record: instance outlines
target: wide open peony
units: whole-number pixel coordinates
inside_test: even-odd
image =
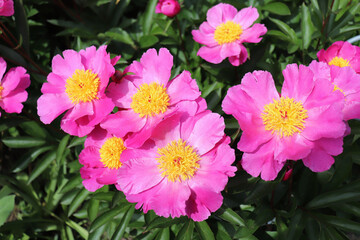
[[[61,128],[69,134],[81,137],[90,133],[94,128],[98,124],[113,110],[114,106],[112,100],[105,95],[105,89],[108,85],[109,79],[115,72],[110,55],[106,51],[106,46],[101,46],[98,50],[93,46],[79,52],[72,50],[64,50],[63,57],[56,55],[52,61],[52,72],[48,75],[47,80],[43,85],[41,90],[43,94],[38,100],[38,114],[42,122],[49,124],[57,117],[64,112],[67,111],[61,122]]]
[[[108,90],[108,96],[112,98],[119,111],[101,124],[105,128],[109,129],[121,136],[123,129],[118,127],[118,124],[129,126],[129,131],[134,133],[129,138],[139,147],[148,139],[156,125],[173,114],[179,112],[185,112],[191,116],[206,109],[206,103],[204,99],[200,97],[201,94],[198,88],[197,84],[188,71],[184,71],[170,81],[171,69],[173,65],[173,58],[169,51],[165,48],[161,48],[158,55],[156,49],[150,49],[144,53],[139,62],[135,61],[128,67],[124,70],[124,74],[129,74],[124,76],[119,83],[115,82],[110,83]]]
[[[341,67],[349,66],[354,69],[357,73],[360,73],[360,47],[353,45],[348,42],[341,41],[337,41],[332,44],[327,50],[321,49],[317,54],[317,56],[320,62],[325,62],[329,64],[329,65],[333,65]]]
[[[238,120],[243,133],[238,144],[238,149],[244,152],[241,163],[243,168],[250,174],[255,177],[260,175],[263,180],[274,180],[287,160],[297,160],[305,158],[304,164],[314,171],[323,171],[329,169],[334,161],[332,155],[339,155],[342,151],[342,140],[345,130],[345,125],[341,114],[344,103],[344,95],[339,91],[333,92],[334,86],[326,79],[319,79],[314,82],[314,75],[310,69],[302,65],[291,64],[283,71],[284,79],[281,95],[277,92],[271,73],[263,71],[256,71],[245,75],[241,84],[230,88],[223,102],[222,106],[225,113],[231,114]]]
[[[230,138],[224,135],[224,120],[217,114],[207,111],[192,117],[186,117],[178,114],[166,119],[156,127],[150,139],[145,144],[147,152],[124,163],[118,173],[118,184],[129,202],[137,202],[136,208],[142,207],[145,213],[149,210],[154,210],[157,215],[167,217],[178,217],[186,215],[196,221],[202,221],[206,219],[222,205],[223,198],[221,192],[227,183],[229,177],[234,176],[237,167],[230,166],[235,159],[234,150],[229,147]]]
[[[26,74],[26,69],[22,67],[18,67],[12,68],[5,74],[7,65],[4,59],[0,57],[0,106],[5,112],[10,113],[21,113],[23,107],[22,103],[27,100],[28,95],[25,89],[30,86],[30,78],[29,74]],[[1,117],[1,111],[0,114]]]
[[[202,58],[211,63],[217,64],[221,62],[226,58],[229,58],[230,63],[235,66],[238,66],[246,61],[248,57],[247,51],[243,44],[244,42],[255,43],[260,42],[262,38],[260,36],[265,34],[267,31],[266,27],[262,24],[257,23],[250,27],[258,17],[259,15],[256,8],[250,7],[242,9],[238,12],[236,8],[229,4],[221,3],[209,9],[207,13],[207,21],[201,24],[199,30],[193,30],[192,33],[194,40],[199,43],[205,45],[200,48],[197,54]]]

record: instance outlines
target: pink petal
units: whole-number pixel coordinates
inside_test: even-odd
[[[151,136],[151,139],[155,141],[155,146],[156,144],[157,148],[161,148],[165,146],[171,142],[172,141],[177,140],[181,138],[180,133],[180,115],[179,114],[168,118],[163,121],[162,121],[155,127]]]
[[[243,31],[240,37],[240,41],[243,42],[254,43],[258,43],[263,39],[260,36],[264,35],[267,31],[267,29],[264,24],[255,23],[253,26]]]
[[[26,74],[26,70],[22,67],[15,67],[17,68],[12,68],[7,72],[2,80],[1,85],[4,88],[2,92],[2,96],[7,96],[11,92],[17,88],[22,88],[23,91],[26,88],[30,85],[30,78],[28,74]],[[20,86],[18,84],[22,83]]]
[[[208,22],[204,22],[200,25],[199,30],[192,30],[193,39],[197,42],[201,44],[203,44],[209,47],[213,47],[217,45],[219,45],[218,44],[214,38],[214,33],[215,29],[214,28],[210,26]]]
[[[321,148],[315,147],[309,155],[305,158],[303,160],[304,165],[308,167],[311,170],[315,172],[320,172],[325,171],[330,169],[334,162],[334,158],[323,150]]]
[[[101,184],[107,185],[114,184],[117,182],[117,177],[118,171],[119,170],[115,169],[104,168],[104,169],[101,175],[97,178],[97,182]]]
[[[100,161],[100,154],[99,152],[100,148],[92,146],[87,146],[89,147],[85,147],[80,153],[79,156],[79,160],[80,164],[84,165],[84,167],[91,168],[104,168],[104,164]]]
[[[50,123],[57,117],[65,111],[73,107],[73,105],[66,94],[44,94],[38,99],[37,104],[37,112],[39,116],[41,121],[46,124]]]
[[[52,72],[57,75],[63,77],[61,78],[66,79],[72,76],[77,69],[84,70],[84,66],[81,63],[81,58],[80,54],[73,50],[65,50],[63,53],[64,58],[63,58],[59,55],[57,55],[53,58],[52,63]]]
[[[167,88],[167,92],[170,97],[170,105],[173,105],[183,100],[194,100],[198,98],[201,94],[197,85],[196,80],[192,79],[191,76],[190,72],[186,71],[184,71],[179,75],[178,75],[170,82],[168,87]]]
[[[313,148],[313,142],[310,141],[306,139],[299,134],[294,134],[293,136],[289,137],[285,137],[281,138],[277,136],[276,146],[274,154],[274,159],[279,162],[286,162],[286,160],[297,160],[301,159],[305,157],[310,153],[312,148]]]
[[[211,63],[216,64],[220,63],[225,59],[220,56],[221,46],[210,47],[202,46],[197,53],[198,56]]]
[[[223,59],[227,58],[228,57],[239,55],[241,50],[240,45],[236,42],[231,42],[233,43],[228,43],[221,45],[220,57]]]
[[[2,79],[4,75],[4,74],[6,71],[7,65],[5,60],[1,57],[0,58],[0,83],[2,86]]]
[[[209,9],[207,13],[207,22],[214,28],[215,28],[222,23],[233,19],[237,12],[237,9],[231,5],[229,4],[223,3],[221,3]]]
[[[21,113],[23,107],[22,103],[25,102],[28,96],[28,94],[25,90],[21,89],[20,89],[12,92],[2,99],[0,99],[0,106],[8,113]]]
[[[82,183],[83,183],[84,187],[89,191],[94,192],[98,189],[104,186],[103,184],[99,184],[97,181],[97,177],[100,176],[103,171],[103,169],[95,168],[95,169],[83,167],[80,170],[81,177],[84,179]]]
[[[244,8],[239,11],[234,18],[233,21],[240,24],[243,30],[246,29],[252,25],[253,23],[259,16],[258,12],[256,8],[249,6],[251,7]]]
[[[116,83],[114,82],[110,83],[110,84],[107,89],[107,96],[111,98],[117,107],[129,109],[131,105],[132,101],[132,97],[138,90],[132,82],[126,79],[123,79],[120,83]]]
[[[89,115],[89,120],[88,124],[93,126],[98,124],[107,116],[111,113],[115,106],[111,99],[106,97],[104,97],[99,99],[93,100],[93,108],[94,114],[90,116]]]
[[[240,48],[241,50],[239,55],[234,56],[230,56],[229,58],[229,62],[234,66],[240,66],[238,65],[242,64],[247,61],[248,57],[248,53],[246,48],[241,44],[240,43]]]

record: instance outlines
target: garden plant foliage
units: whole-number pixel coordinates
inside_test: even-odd
[[[286,161],[272,177],[253,177],[247,173],[249,166],[241,165],[248,152],[237,149],[240,138],[249,133],[239,127],[238,120],[224,112],[234,113],[223,105],[229,89],[242,83],[245,75],[260,70],[270,72],[280,93],[285,77],[282,72],[290,64],[309,65],[320,57],[326,58],[326,53],[317,54],[322,49],[327,49],[335,42],[344,41],[360,35],[360,0],[256,0],[236,1],[195,0],[170,1],[174,6],[173,10],[156,4],[165,0],[51,0],[14,0],[14,15],[0,13],[0,47],[1,67],[7,64],[6,72],[15,72],[22,77],[19,95],[26,88],[27,100],[19,98],[23,105],[8,113],[11,107],[0,105],[0,239],[250,239],[322,239],[356,239],[360,237],[360,121],[351,117],[345,118],[352,132],[344,137],[342,153],[334,157],[335,161],[329,170],[313,172],[306,161]],[[197,119],[211,118],[217,123],[216,113],[224,118],[226,136],[214,142],[219,149],[230,144],[228,153],[224,154],[222,179],[229,177],[224,190],[211,196],[223,196],[222,205],[204,221],[190,214],[176,218],[159,216],[152,210],[145,210],[145,202],[141,209],[135,204],[144,200],[130,200],[134,191],[125,184],[127,179],[114,185],[84,183],[80,171],[87,159],[81,152],[96,145],[103,130],[95,123],[89,129],[69,135],[63,126],[62,118],[66,119],[68,114],[62,114],[53,121],[38,106],[46,103],[43,89],[50,73],[61,75],[56,69],[54,57],[66,56],[64,51],[70,49],[72,56],[94,56],[106,59],[108,68],[103,74],[110,83],[109,87],[100,97],[113,94],[113,86],[130,79],[139,66],[147,66],[142,54],[158,54],[172,60],[170,83],[164,82],[169,90],[174,80],[195,81],[199,88],[192,100],[201,107],[201,99],[205,98],[209,111]],[[240,11],[247,8],[260,13],[254,24],[258,30],[258,35],[248,39],[260,39],[241,45],[241,51],[247,55],[208,58],[198,51],[205,45],[199,43],[199,25],[208,20],[207,11],[220,3],[230,4]],[[99,125],[113,135],[133,126],[125,126],[119,130],[112,126],[113,119],[107,119]],[[109,111],[122,112],[124,98],[107,104]],[[178,118],[176,114],[165,119],[162,125],[175,126],[191,126],[185,120],[177,125],[169,120]],[[121,149],[121,155],[137,144],[142,145],[146,139],[139,143],[129,138],[127,149]],[[196,176],[196,172],[181,175],[182,181]],[[235,160],[230,167],[230,152],[235,150]],[[170,65],[170,61],[162,66],[154,66],[155,71]],[[87,143],[85,134],[96,140]],[[189,191],[196,192],[195,187],[189,183]],[[173,173],[174,182],[181,176]],[[359,40],[351,44],[359,47]],[[129,73],[124,70],[132,64]],[[195,123],[188,129],[196,129]],[[31,84],[27,86],[29,75]],[[143,192],[151,192],[151,187]]]

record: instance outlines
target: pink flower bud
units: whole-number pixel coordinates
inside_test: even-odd
[[[175,0],[159,0],[156,6],[155,13],[161,13],[169,17],[173,17],[179,13],[181,9],[179,2]]]

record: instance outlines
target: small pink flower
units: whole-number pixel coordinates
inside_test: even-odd
[[[13,0],[0,0],[0,16],[12,16],[14,13],[14,5]]]
[[[112,63],[115,63],[118,57],[113,61],[110,59],[110,55],[106,51],[106,46],[101,46],[98,50],[93,46],[79,52],[72,50],[64,50],[63,57],[56,55],[52,61],[52,67],[53,71],[48,75],[47,80],[43,85],[41,90],[43,94],[38,100],[38,114],[42,122],[49,124],[57,117],[64,112],[67,111],[61,122],[61,128],[69,134],[81,137],[90,133],[94,128],[98,124],[113,110],[114,106],[112,100],[105,95],[105,88],[107,87],[110,77],[114,74],[115,70]]]
[[[135,133],[129,136],[129,141],[137,142],[139,148],[150,136],[154,127],[162,121],[177,112],[185,112],[192,116],[201,111],[206,110],[206,103],[204,99],[200,97],[201,94],[198,88],[197,84],[188,71],[184,71],[170,81],[171,69],[173,65],[173,58],[169,51],[165,48],[161,48],[158,55],[156,49],[150,49],[144,53],[139,62],[135,61],[128,67],[124,70],[123,77],[120,82],[111,82],[108,88],[108,96],[112,98],[119,110],[100,125],[104,128],[111,129],[115,133],[122,135],[123,128],[116,127],[119,122],[129,127],[129,131]]]
[[[156,6],[155,13],[161,13],[169,17],[173,17],[179,13],[181,9],[179,2],[176,0],[159,0]]]
[[[222,205],[223,198],[221,192],[227,184],[228,178],[233,176],[237,168],[231,165],[235,158],[234,151],[229,145],[230,139],[224,133],[225,124],[222,118],[217,114],[207,111],[192,117],[188,117],[178,114],[166,119],[157,126],[147,144],[147,154],[128,160],[118,171],[118,184],[129,202],[137,202],[136,209],[141,207],[145,213],[149,210],[154,210],[157,215],[165,217],[178,217],[186,215],[196,221],[202,221],[206,219]]]
[[[251,175],[255,177],[260,175],[263,180],[274,180],[287,160],[304,160],[304,164],[314,171],[324,171],[330,168],[334,161],[332,156],[340,154],[342,150],[342,138],[346,129],[341,112],[344,104],[344,95],[339,91],[333,91],[334,87],[327,79],[318,79],[314,82],[314,75],[310,68],[302,65],[291,64],[283,71],[284,81],[281,94],[277,92],[273,79],[270,73],[263,71],[256,71],[245,75],[241,84],[230,88],[223,102],[222,106],[225,113],[233,115],[238,121],[243,132],[238,145],[239,150],[244,152],[241,163],[243,168]]]
[[[200,48],[197,54],[208,62],[216,64],[222,62],[225,58],[229,58],[230,63],[235,66],[238,66],[246,61],[248,57],[247,51],[243,44],[244,42],[257,43],[263,38],[259,37],[267,32],[266,26],[257,23],[250,27],[258,17],[259,15],[256,8],[250,7],[242,9],[238,12],[236,8],[229,4],[221,3],[209,9],[207,13],[207,21],[201,24],[199,30],[193,30],[192,33],[194,40],[199,43],[205,45]]]
[[[360,47],[350,44],[349,42],[337,41],[332,44],[327,50],[321,49],[317,54],[319,61],[328,63],[329,65],[333,65],[341,67],[349,66],[354,69],[357,73],[360,73]]]
[[[18,67],[12,68],[5,74],[6,69],[7,65],[4,59],[0,57],[0,107],[6,111],[4,112],[11,113],[18,113],[22,112],[23,104],[21,104],[27,100],[28,94],[25,89],[29,87],[30,83],[30,79],[29,74],[26,74],[26,69],[22,67]]]

